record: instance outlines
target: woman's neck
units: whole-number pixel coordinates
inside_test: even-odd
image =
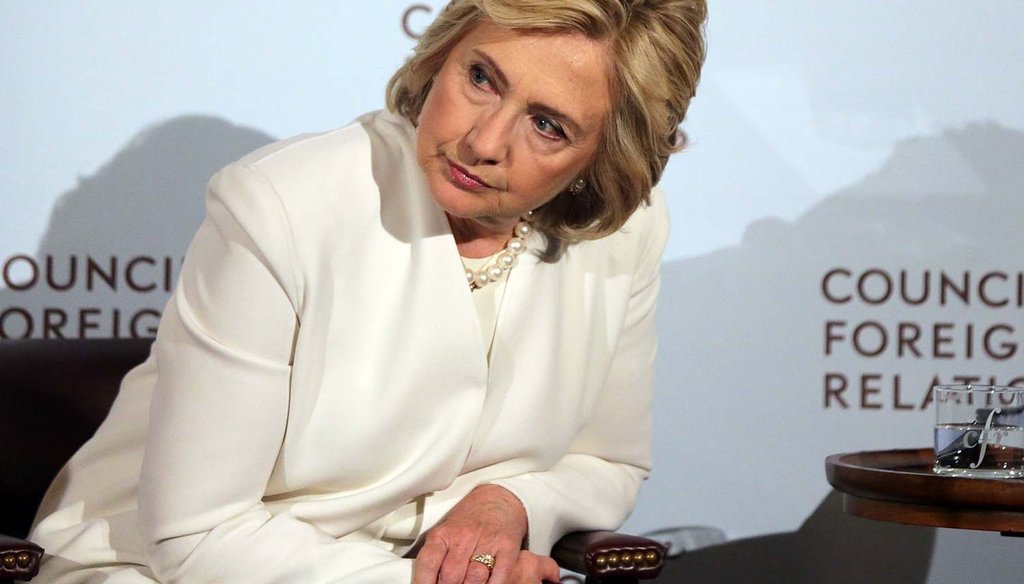
[[[512,236],[517,220],[507,225],[486,225],[472,219],[468,219],[446,215],[461,256],[469,258],[478,258],[487,257],[501,251]]]

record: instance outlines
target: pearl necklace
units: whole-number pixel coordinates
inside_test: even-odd
[[[526,239],[534,230],[528,221],[532,211],[524,215],[514,229],[513,236],[506,244],[502,251],[493,256],[493,262],[488,262],[480,270],[465,269],[465,275],[471,291],[477,290],[504,277],[517,263],[519,256],[527,249]]]

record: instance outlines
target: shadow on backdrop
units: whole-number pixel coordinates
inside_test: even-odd
[[[16,286],[0,290],[0,338],[59,338],[154,337],[158,315],[169,294],[186,248],[204,216],[205,184],[218,169],[274,139],[270,135],[209,116],[181,116],[152,126],[140,132],[93,175],[79,178],[77,186],[62,195],[52,209],[46,232],[35,250],[25,250],[17,257],[0,258]]]

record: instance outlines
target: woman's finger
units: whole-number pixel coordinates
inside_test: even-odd
[[[484,584],[490,582],[491,572],[484,564],[472,560],[467,567],[465,580],[464,581],[465,584]]]
[[[538,571],[542,581],[555,583],[559,582],[561,573],[557,564],[552,558],[544,556],[539,556],[538,559],[539,560]]]
[[[510,580],[510,576],[515,566],[520,551],[518,546],[513,547],[507,547],[497,551],[494,555],[495,564],[489,575],[488,584],[507,584]]]
[[[413,584],[437,584],[438,580],[438,575],[447,552],[447,547],[442,541],[436,540],[434,541],[427,541],[418,552],[413,564]]]
[[[551,558],[534,554],[524,549],[518,554],[514,571],[510,578],[510,584],[535,584],[539,581],[544,582],[558,583],[560,579],[560,570],[557,564]]]
[[[463,537],[449,541],[447,552],[440,567],[440,571],[438,575],[438,584],[462,584],[466,579],[468,570],[472,555],[477,545],[476,538],[470,539]]]

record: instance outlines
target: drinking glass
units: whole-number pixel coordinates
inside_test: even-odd
[[[944,475],[984,478],[1024,478],[1024,387],[962,385],[940,385],[933,388],[936,411],[936,422],[934,432],[935,456],[934,472]]]

